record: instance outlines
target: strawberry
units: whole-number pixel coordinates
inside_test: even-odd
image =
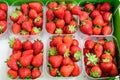
[[[32,77],[32,79],[35,79],[41,76],[41,73],[39,69],[38,68],[34,68],[31,73]]]
[[[53,69],[49,68],[49,72],[51,76],[56,76],[57,74],[58,68],[51,68]]]
[[[89,49],[93,49],[94,45],[94,41],[92,40],[86,40],[85,44],[85,48]]]
[[[79,28],[81,32],[85,34],[92,35],[93,34],[92,29],[92,22],[90,20],[86,20],[82,22],[81,23],[81,24]]]
[[[79,15],[81,11],[80,7],[79,6],[75,6],[71,9],[71,13],[77,15]]]
[[[96,42],[102,45],[106,44],[105,43],[105,39],[100,39]]]
[[[43,21],[43,19],[39,16],[35,18],[34,21],[35,26],[40,27],[42,27]]]
[[[96,7],[97,10],[100,10],[101,4],[99,2]]]
[[[105,2],[100,6],[100,10],[105,11],[110,11],[111,7],[110,3],[106,2]]]
[[[31,32],[32,35],[36,35],[40,33],[41,32],[41,28],[35,27],[33,27],[31,31]]]
[[[106,21],[106,22],[111,20],[112,15],[113,14],[109,12],[105,12],[102,16],[103,16],[103,20]]]
[[[33,57],[32,64],[33,66],[40,67],[43,63],[43,55],[44,54],[40,53],[38,54]]]
[[[57,47],[57,45],[59,45],[63,43],[62,41],[62,37],[60,36],[56,36],[52,38],[52,42],[55,47]]]
[[[64,57],[62,63],[62,65],[69,65],[71,62],[71,58],[69,57]]]
[[[81,72],[78,65],[76,64],[74,64],[74,68],[71,75],[74,76],[78,76]]]
[[[0,21],[0,34],[5,32],[7,28],[7,22],[5,21]]]
[[[87,12],[91,12],[92,11],[96,8],[95,7],[93,4],[89,3],[84,6],[86,7],[84,7]]]
[[[26,68],[20,68],[18,72],[19,73],[19,77],[22,79],[26,79],[24,78],[30,79],[31,75],[31,73],[30,69]]]
[[[31,23],[27,21],[22,23],[22,28],[27,31],[30,32],[32,29],[32,25],[30,24]]]
[[[111,70],[110,71],[110,76],[114,76],[118,75],[118,71],[117,67],[113,62],[113,66]]]
[[[25,67],[29,66],[32,60],[33,56],[34,55],[25,55],[27,56],[22,56],[20,59],[20,64]],[[24,51],[24,53],[25,53],[25,52]]]
[[[79,15],[79,17],[80,21],[84,21],[84,20],[88,19],[88,13],[84,11],[81,11]]]
[[[5,12],[6,11],[0,10],[0,20],[5,20],[7,16]]]
[[[61,64],[63,60],[63,57],[60,55],[55,55],[53,56],[49,56],[49,62],[54,68],[58,68]]]
[[[23,14],[27,15],[29,11],[29,5],[27,4],[23,4],[21,5],[21,9],[23,13]]]
[[[9,41],[9,43],[10,47],[14,50],[21,50],[22,48],[22,43],[20,39],[16,38],[11,38]]]
[[[6,12],[8,11],[8,7],[7,4],[1,3],[0,5],[0,9]]]
[[[90,16],[93,20],[96,16],[100,15],[100,14],[99,10],[93,10],[90,15]]]
[[[55,33],[56,34],[62,34],[63,32],[64,31],[60,28],[56,28]]]
[[[58,5],[58,7],[64,8],[62,9],[64,10],[68,9],[67,8],[66,4],[63,2],[63,3]]]
[[[23,49],[26,50],[32,49],[32,42],[29,40],[27,40],[23,42]]]
[[[71,46],[72,45],[73,46],[78,46],[79,44],[78,40],[77,39],[73,39],[72,42]]]
[[[33,55],[33,51],[34,50],[31,49],[23,51],[22,56],[26,56]]]
[[[53,12],[53,10],[49,10],[51,9],[47,10],[46,15],[48,21],[52,21],[53,20],[55,16]]]
[[[66,10],[65,12],[65,16],[64,19],[67,24],[69,24],[72,18],[72,15],[70,11]]]
[[[39,16],[43,18],[43,12],[39,12],[41,13],[38,13],[38,17]]]
[[[21,15],[18,20],[17,23],[19,24],[21,24],[28,19],[27,18],[25,15]]]
[[[55,2],[51,2],[47,5],[48,7],[49,8],[53,8],[51,9],[57,8],[58,4]]]
[[[21,30],[21,28],[19,24],[15,23],[12,25],[12,31],[14,34],[18,34]]]
[[[85,54],[90,53],[90,50],[86,48],[84,48],[83,51],[84,55],[87,55]]]
[[[103,20],[102,16],[100,15],[96,16],[93,20],[93,24],[96,26],[103,26],[104,21]]]
[[[112,28],[109,26],[104,26],[102,29],[102,34],[105,35],[110,35],[112,31]]]
[[[74,34],[76,31],[76,26],[74,25],[68,25],[67,27],[66,25],[64,32],[68,34]]]
[[[46,27],[47,32],[53,34],[56,28],[56,26],[54,22],[47,22]]]
[[[78,25],[77,21],[73,20],[71,20],[69,24],[72,25],[78,26],[76,25]]]
[[[9,77],[9,78],[14,79],[16,79],[18,75],[17,71],[10,69],[9,69],[7,73]]]
[[[39,40],[35,40],[37,41],[34,41],[33,46],[32,45],[34,52],[34,54],[38,54],[42,51],[44,46],[43,47],[43,43]]]
[[[54,13],[57,18],[63,19],[64,18],[65,10],[64,12],[63,8],[59,7],[58,8],[54,10]]]
[[[65,25],[65,21],[62,19],[58,19],[56,22],[56,27],[61,28],[63,28]]]
[[[102,27],[98,26],[94,26],[96,27],[93,27],[93,34],[96,35],[100,35],[101,33]]]
[[[30,8],[33,9],[38,13],[42,11],[42,4],[38,2],[30,2],[29,5]],[[34,15],[35,15],[35,14],[34,13]]]
[[[67,35],[63,37],[63,42],[69,45],[70,47],[72,43],[72,40],[73,42],[72,36],[69,36]]]
[[[66,44],[64,43],[60,44],[58,46],[58,53],[61,55],[67,55],[68,48]]]
[[[29,17],[34,19],[38,16],[37,12],[33,9],[32,8],[29,12]],[[33,14],[34,14],[34,15],[33,16]]]
[[[66,77],[70,76],[74,68],[74,66],[72,65],[66,65],[68,66],[63,66],[60,68],[60,72],[62,76]]]
[[[6,62],[8,67],[13,70],[18,70],[17,61],[16,59],[12,58],[8,59]]]
[[[21,56],[22,52],[21,51],[17,51],[10,55],[10,58],[13,59],[13,58],[17,60],[19,60]]]

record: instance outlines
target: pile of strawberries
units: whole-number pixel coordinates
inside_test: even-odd
[[[12,31],[15,35],[19,33],[22,35],[36,35],[40,33],[42,29],[43,21],[43,7],[41,3],[37,2],[29,2],[31,3],[27,4],[26,3],[21,5],[20,8],[21,9],[16,9],[15,12],[14,10],[10,16],[10,18],[13,22],[11,29]]]
[[[84,61],[86,69],[86,73],[92,77],[96,78],[105,77],[110,77],[118,75],[118,70],[116,64],[114,60],[115,56],[115,46],[114,42],[107,39],[100,39],[97,41],[91,40],[93,39],[89,39],[85,41],[85,47],[83,51],[84,53]]]
[[[81,23],[79,27],[80,31],[85,34],[90,35],[107,35],[111,34],[112,30],[111,26],[109,26],[110,24],[109,25],[112,15],[111,11],[110,13],[111,7],[110,3],[106,2],[103,2],[105,3],[95,5],[91,3],[86,4],[82,10],[81,11],[79,15],[79,18]]]
[[[41,72],[39,68],[42,66],[43,62],[43,56],[42,52],[43,48],[43,43],[39,40],[34,41],[33,43],[29,40],[27,40],[22,43],[20,39],[16,38],[11,38],[9,42],[10,46],[12,49],[12,53],[9,58],[6,62],[8,67],[9,67],[9,69],[7,73],[8,75],[11,79],[15,79],[19,76],[20,79],[35,79],[41,76]]]
[[[7,27],[7,14],[8,8],[7,4],[3,3],[1,3],[0,6],[0,34],[4,33],[6,31]]]
[[[77,39],[73,39],[73,37],[71,36],[65,35],[67,36],[54,36],[50,42],[50,47],[48,51],[48,60],[49,74],[54,77],[57,76],[59,77],[64,76],[62,77],[77,76],[81,74],[81,72],[80,67],[74,62],[78,62],[80,60],[81,56],[82,55],[81,50],[79,46],[79,43]]]
[[[75,5],[71,3],[67,4],[64,2],[60,3],[54,2],[50,2],[49,4],[48,2],[47,8],[48,6],[48,10],[46,12],[47,21],[46,25],[46,29],[48,33],[53,34],[72,34],[76,32],[78,23],[77,24],[77,20],[76,20],[74,15],[78,15],[78,14],[80,11],[80,7]]]

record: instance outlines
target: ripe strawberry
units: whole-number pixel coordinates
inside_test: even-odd
[[[22,14],[22,12],[17,10],[17,11],[12,12],[11,16],[10,14],[10,19],[14,22],[16,22]]]
[[[49,62],[54,68],[58,68],[61,64],[63,60],[63,56],[59,55],[55,55],[53,56],[49,56]]]
[[[95,26],[93,29],[93,34],[96,35],[100,35],[101,33],[102,27],[98,26]]]
[[[99,10],[93,10],[90,15],[90,16],[93,20],[96,16],[100,15],[100,14]]]
[[[60,68],[60,72],[62,76],[66,77],[70,76],[74,68],[74,66],[72,65],[66,65],[68,66],[63,66]]]
[[[23,42],[23,49],[26,50],[32,49],[32,42],[29,40],[27,40]]]
[[[20,39],[16,38],[11,38],[9,41],[9,43],[10,47],[14,50],[21,50],[22,48],[22,43]]]
[[[12,25],[12,31],[14,34],[18,34],[21,30],[21,28],[19,24],[15,23]]]
[[[26,68],[20,68],[18,72],[19,73],[19,77],[22,79],[26,79],[25,78],[29,79],[31,77],[31,73],[30,69]]]
[[[27,56],[22,56],[20,59],[20,64],[25,67],[29,66],[32,60],[33,56],[34,55],[25,55]]]
[[[59,45],[63,43],[62,40],[63,38],[60,36],[56,36],[52,38],[53,47],[54,45],[56,48],[58,44]]]
[[[29,12],[29,17],[34,19],[38,16],[37,12],[33,9],[32,8]],[[33,16],[33,14],[34,14],[34,15]]]
[[[17,71],[10,69],[9,69],[7,73],[9,77],[9,78],[14,79],[16,79],[18,75]]]
[[[79,28],[81,32],[85,34],[92,35],[93,34],[92,29],[92,21],[88,20],[84,20],[86,21],[81,22],[81,24]]]
[[[35,79],[41,76],[41,73],[39,69],[38,68],[34,68],[31,73],[32,77],[32,79]]]
[[[74,64],[74,68],[71,75],[74,76],[78,76],[81,72],[81,70],[80,70],[78,65],[76,64]]]
[[[102,16],[100,15],[96,16],[93,20],[93,24],[96,26],[103,26],[104,21],[103,20]]]
[[[43,23],[43,21],[42,17],[39,16],[35,18],[34,21],[35,26],[40,27],[42,27]]]
[[[72,14],[79,15],[81,11],[81,10],[79,6],[74,6],[71,10]]]
[[[40,53],[38,54],[33,57],[32,64],[33,66],[40,67],[43,63],[43,55],[44,54]]]
[[[19,24],[21,24],[28,19],[27,18],[25,15],[21,15],[18,20],[17,23]]]
[[[21,56],[22,52],[21,51],[17,51],[10,55],[10,58],[13,59],[13,58],[17,60],[19,60]]]
[[[42,10],[42,4],[38,2],[30,2],[29,5],[30,8],[33,9],[38,13],[40,13]],[[34,13],[34,15],[35,15],[35,14]]]
[[[29,5],[27,4],[23,4],[21,5],[21,9],[23,13],[23,14],[27,15],[29,11]]]
[[[0,20],[5,20],[7,16],[5,12],[6,11],[0,10]]]
[[[83,11],[81,11],[79,15],[79,18],[81,22],[88,19],[88,17],[89,17],[87,12]]]
[[[113,59],[111,55],[104,52],[104,53],[106,53],[101,55],[101,59],[104,63],[104,61],[113,62]]]
[[[84,48],[83,51],[84,55],[87,55],[85,54],[90,53],[90,50],[86,48]]]
[[[22,23],[22,28],[27,31],[30,32],[32,29],[32,25],[30,24],[31,23],[27,21]]]
[[[63,37],[63,42],[69,45],[70,47],[72,43],[72,40],[73,42],[72,36],[69,36],[67,35]]]
[[[35,40],[37,41],[34,41],[33,46],[32,45],[34,52],[34,54],[38,54],[42,51],[44,46],[43,47],[43,43],[39,40]]]
[[[55,2],[51,2],[47,5],[48,7],[49,8],[53,8],[51,9],[57,8],[58,4]]]
[[[56,28],[55,33],[56,34],[62,34],[63,32],[64,31],[60,28]]]
[[[65,12],[65,16],[64,19],[67,25],[68,24],[69,24],[72,19],[72,15],[70,11],[66,10]]]
[[[37,27],[33,27],[30,33],[33,35],[36,35],[40,33],[41,32],[41,28]]]
[[[57,18],[63,19],[64,18],[65,10],[64,12],[63,8],[59,8],[58,6],[58,8],[54,10],[54,13]]]
[[[90,12],[94,10],[95,6],[93,4],[89,3],[85,5],[85,10],[88,12]]]
[[[7,22],[5,21],[0,21],[0,34],[5,32],[7,28]]]
[[[22,56],[26,56],[33,55],[33,51],[34,50],[31,49],[23,51]]]
[[[59,45],[57,49],[58,49],[58,53],[61,55],[64,55],[68,53],[66,53],[68,49],[68,48],[66,44],[64,43],[63,43]]]
[[[111,70],[110,71],[110,76],[114,76],[118,75],[118,71],[116,66],[113,62],[113,66]]]
[[[109,26],[104,26],[102,29],[102,34],[105,35],[110,35],[112,31],[112,28]]]
[[[8,11],[8,7],[7,4],[1,3],[0,5],[0,9],[6,12]]]
[[[7,66],[11,69],[14,70],[18,70],[17,61],[16,59],[12,58],[9,59],[5,62],[7,62]]]
[[[58,68],[49,68],[49,72],[51,76],[56,76],[57,74]]]
[[[56,28],[56,26],[54,22],[49,22],[46,24],[46,28],[47,32],[53,34]]]
[[[76,31],[76,26],[74,25],[69,25],[65,27],[64,32],[68,34],[74,34]]]
[[[61,28],[63,28],[65,25],[65,21],[62,19],[58,19],[56,22],[56,27]]]
[[[97,10],[100,10],[101,4],[99,2],[96,7]]]
[[[110,3],[106,2],[105,2],[101,5],[100,10],[104,11],[108,11],[112,8],[111,7]]]
[[[113,14],[109,12],[105,12],[102,16],[103,16],[103,20],[106,21],[106,22],[111,20],[112,15]]]
[[[54,15],[53,10],[49,10],[51,9],[47,10],[46,15],[48,21],[52,21],[53,20],[55,16]]]
[[[69,65],[71,62],[71,58],[67,56],[68,57],[64,57],[62,63],[62,65]]]
[[[85,44],[85,48],[89,49],[93,49],[94,45],[94,41],[92,40],[86,40]]]
[[[78,46],[79,44],[79,43],[77,39],[73,39],[72,42],[72,46]]]
[[[72,25],[78,26],[76,25],[78,25],[77,21],[73,20],[71,20],[69,24]]]
[[[105,43],[105,39],[100,39],[96,42],[102,45],[106,44]]]
[[[64,8],[62,9],[64,10],[68,9],[67,8],[66,4],[63,2],[63,3],[58,5],[58,7]]]

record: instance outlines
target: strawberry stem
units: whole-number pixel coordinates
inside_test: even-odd
[[[75,25],[70,25],[68,26],[70,31],[73,32],[77,31],[76,30],[76,29]]]
[[[64,54],[64,57],[66,57],[70,56],[69,52],[71,51],[67,50]]]
[[[12,48],[15,42],[15,38],[10,38],[8,44],[9,42],[9,46]]]
[[[81,59],[80,58],[82,55],[81,51],[76,51],[74,55],[74,57],[77,61]]]
[[[49,56],[52,56],[57,54],[57,52],[56,48],[52,47],[54,48],[50,48],[48,51]]]

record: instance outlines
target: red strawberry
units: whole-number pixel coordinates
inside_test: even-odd
[[[40,53],[38,54],[33,57],[32,64],[33,66],[40,67],[43,63],[43,55],[44,54]]]
[[[19,24],[15,23],[12,25],[12,31],[14,34],[18,34],[21,30],[21,26]]]
[[[53,11],[49,9],[50,10],[47,10],[46,14],[47,20],[52,21],[54,18],[55,17]]]
[[[57,8],[58,4],[55,2],[51,2],[47,5],[48,7],[49,8]]]
[[[94,41],[92,40],[86,40],[85,44],[85,48],[89,49],[93,49],[94,45]]]
[[[35,18],[34,21],[35,26],[40,27],[42,27],[43,21],[43,19],[39,16]]]
[[[95,7],[93,4],[89,3],[85,5],[85,10],[89,12],[93,11]]]
[[[0,5],[0,9],[5,11],[6,13],[8,10],[8,8],[7,4],[1,3]]]
[[[21,15],[18,20],[17,23],[19,24],[21,24],[28,19],[27,18],[25,15]]]
[[[79,44],[78,40],[74,39],[72,41],[72,46],[78,46]]]
[[[101,16],[103,16],[103,20],[106,21],[110,21],[112,16],[112,13],[108,12],[106,12]]]
[[[100,35],[101,33],[102,27],[98,26],[95,26],[93,29],[93,34],[96,35]]]
[[[57,74],[58,68],[51,68],[53,69],[49,68],[49,72],[51,76],[56,76]]]
[[[80,21],[84,21],[85,20],[89,18],[87,17],[89,17],[87,12],[83,11],[81,11],[79,15],[79,17]]]
[[[12,12],[11,16],[10,14],[10,19],[14,22],[16,22],[22,14],[22,12],[17,10],[17,11]]]
[[[64,18],[65,10],[64,12],[63,8],[59,8],[58,6],[58,8],[54,10],[54,13],[57,18],[63,19]]]
[[[64,9],[62,10],[66,10],[67,8],[66,4],[63,2],[64,3],[57,5],[62,8]]]
[[[33,9],[38,13],[42,11],[42,4],[38,2],[30,2],[29,5],[30,8]],[[35,14],[34,13],[34,15],[35,15]]]
[[[7,16],[5,12],[6,11],[0,10],[0,20],[5,20]]]
[[[32,49],[32,42],[30,40],[26,40],[25,42],[24,40],[23,46],[24,50],[27,50]]]
[[[69,77],[71,74],[74,68],[74,66],[72,65],[68,65],[66,66],[62,66],[60,69],[60,71],[61,75],[65,77]]]
[[[109,26],[104,26],[102,29],[102,34],[105,35],[110,35],[112,31],[112,28]]]
[[[14,70],[18,70],[17,61],[16,59],[12,58],[11,58],[7,61],[7,65],[10,69]]]
[[[49,56],[49,62],[54,68],[58,68],[61,64],[63,60],[63,57],[60,55],[55,55],[53,56]]]
[[[20,64],[25,67],[29,66],[32,60],[33,56],[34,55],[25,55],[27,56],[22,56],[20,59]]]
[[[41,28],[37,27],[33,27],[31,31],[32,36],[33,35],[36,35],[40,33],[41,32]]]
[[[108,11],[112,8],[111,7],[110,3],[106,2],[105,2],[101,5],[100,10],[104,11]]]
[[[59,45],[63,43],[62,40],[63,38],[60,36],[56,36],[52,38],[52,42],[55,47],[57,47],[57,45]]]
[[[66,52],[68,49],[66,44],[64,43],[63,43],[59,45],[58,48],[58,52],[61,56],[62,55],[68,54]]]
[[[27,15],[29,11],[29,5],[27,4],[23,4],[21,5],[21,9],[23,13],[23,14]]]
[[[31,77],[31,73],[30,69],[26,68],[20,68],[18,72],[19,73],[19,77],[22,79],[28,78]]]
[[[110,76],[114,76],[118,75],[118,71],[117,67],[113,62],[113,66],[111,70],[110,71]]]
[[[11,38],[9,41],[9,43],[10,47],[14,50],[21,50],[22,48],[22,43],[20,39],[16,38]]]
[[[34,54],[38,54],[42,51],[44,46],[43,47],[43,43],[39,40],[35,40],[37,41],[34,41],[33,46],[32,45],[34,52]]]
[[[41,13],[38,13],[38,17],[39,16],[43,18],[43,12],[39,12]]]
[[[65,27],[64,32],[68,34],[74,34],[76,31],[76,26],[74,25],[69,25]]]
[[[62,63],[62,65],[69,65],[71,62],[71,58],[69,57],[64,57]]]
[[[86,48],[84,48],[83,51],[84,55],[87,55],[85,54],[90,53],[90,50]]]
[[[106,44],[105,43],[105,39],[99,39],[97,42],[102,45]]]
[[[29,12],[29,17],[34,19],[38,16],[37,12],[33,9],[32,8]],[[33,16],[33,14],[34,14],[34,15]]]
[[[63,32],[64,31],[60,28],[56,28],[55,33],[56,34],[62,34]]]
[[[16,79],[18,75],[17,71],[10,69],[9,69],[7,73],[9,77],[9,78],[14,79]]]
[[[74,6],[71,10],[72,14],[79,15],[81,11],[81,10],[79,6]]]
[[[99,10],[93,10],[90,15],[90,16],[93,20],[96,16],[100,15],[100,14]]]
[[[72,25],[78,26],[76,25],[78,25],[77,21],[73,20],[71,20],[69,24]]]
[[[62,19],[58,19],[56,22],[56,27],[61,28],[63,28],[65,25],[65,21]]]
[[[103,26],[104,21],[103,20],[102,16],[101,15],[97,15],[93,20],[93,24],[96,26]]]
[[[41,76],[41,73],[39,69],[38,68],[34,68],[31,73],[32,75],[32,79],[35,79]]]
[[[30,32],[32,30],[32,26],[30,22],[27,21],[22,23],[22,28],[27,31]]]
[[[99,4],[101,3],[97,4],[96,9],[99,10],[100,10],[101,4]]]
[[[5,32],[7,28],[7,22],[5,21],[0,21],[0,34]]]
[[[109,62],[113,62],[113,59],[111,55],[106,53],[101,55],[101,59],[104,63],[105,60]]]
[[[72,36],[69,36],[67,35],[63,37],[63,42],[68,45],[71,46],[72,42],[73,41]]]
[[[33,55],[33,51],[34,50],[31,49],[23,51],[22,56],[26,56]]]
[[[54,22],[49,22],[46,24],[46,28],[47,32],[53,34],[56,28],[56,26]]]
[[[81,72],[78,65],[76,64],[74,64],[74,68],[71,75],[74,76],[78,76]]]
[[[64,19],[67,24],[69,24],[72,18],[72,15],[70,11],[66,10],[65,12],[65,16]]]
[[[80,28],[79,26],[80,31],[84,33],[85,34],[92,35],[93,34],[92,29],[92,21],[88,20],[86,20],[82,22]]]
[[[11,60],[13,58],[17,60],[19,60],[21,56],[22,52],[21,51],[17,51],[15,52],[11,55],[10,56]]]

